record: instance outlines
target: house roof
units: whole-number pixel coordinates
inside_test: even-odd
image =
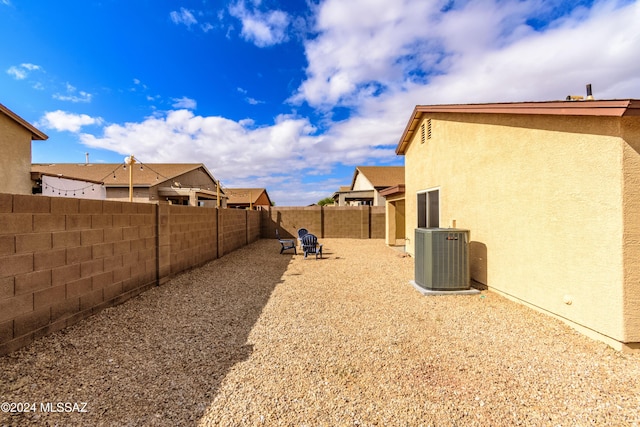
[[[431,113],[458,113],[481,114],[506,114],[541,115],[588,116],[607,116],[611,117],[640,116],[640,99],[627,99],[625,100],[568,101],[527,102],[511,103],[465,104],[433,105],[416,105],[396,148],[396,154],[404,154],[423,115]]]
[[[26,129],[32,134],[32,140],[47,140],[48,136],[39,130],[22,118],[2,104],[0,104],[0,111]]]
[[[239,204],[255,204],[260,196],[264,193],[271,204],[271,201],[265,188],[225,188],[225,191],[228,197],[228,205]]]
[[[405,183],[404,166],[357,166],[349,189],[353,188],[358,174],[362,174],[372,184],[374,188],[385,188]]]
[[[57,164],[32,164],[31,171],[37,173],[104,183],[106,187],[120,187],[129,185],[129,173],[128,169],[123,168],[123,164],[107,163],[93,163],[81,164],[59,163]],[[179,176],[197,169],[202,168],[215,183],[216,180],[203,164],[158,163],[150,164],[137,163],[133,165],[132,180],[133,185],[139,187],[151,187],[167,181],[170,181]]]

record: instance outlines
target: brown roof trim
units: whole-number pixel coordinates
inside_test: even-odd
[[[384,189],[379,192],[382,196],[386,197],[392,195],[401,194],[405,193],[405,186],[406,185],[402,184],[401,185],[391,186],[393,187],[388,187]]]
[[[104,181],[100,181],[88,179],[76,178],[77,177],[64,176],[57,174],[43,172],[31,171],[31,180],[40,180],[44,176],[60,178],[70,180],[76,181],[87,182],[95,184],[104,184]]]
[[[640,116],[640,100],[636,99],[620,100],[580,101],[558,101],[536,102],[504,103],[472,104],[416,105],[396,149],[396,154],[404,154],[407,146],[412,137],[415,130],[423,115],[427,113],[458,113],[481,114],[517,114],[540,115],[589,116],[607,116],[611,117]]]
[[[47,140],[48,136],[39,130],[22,118],[2,104],[0,102],[0,111],[28,130],[32,135],[32,140]]]

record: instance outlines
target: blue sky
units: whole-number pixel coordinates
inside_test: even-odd
[[[340,185],[349,185],[356,165],[402,165],[404,159],[395,155],[396,146],[415,104],[540,101],[565,99],[567,95],[583,95],[589,82],[597,99],[640,98],[640,1],[618,0],[348,0],[287,1],[283,0],[139,0],[59,1],[0,0],[0,102],[47,134],[50,139],[33,143],[32,162],[84,162],[87,151],[91,162],[120,162],[131,153],[143,162],[201,162],[227,187],[265,187],[278,206],[306,205],[331,195]]]

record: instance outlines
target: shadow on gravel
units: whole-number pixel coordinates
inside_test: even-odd
[[[71,327],[37,340],[27,347],[0,358],[0,397],[2,402],[33,403],[28,412],[12,413],[0,412],[0,425],[194,425],[204,414],[229,370],[236,364],[245,360],[252,354],[252,346],[247,345],[247,339],[276,285],[280,283],[293,255],[280,254],[277,240],[263,239],[194,270],[178,275],[170,281],[116,307],[109,308]],[[69,406],[57,403],[79,404]]]

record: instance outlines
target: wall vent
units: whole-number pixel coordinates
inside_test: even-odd
[[[424,144],[426,140],[431,139],[432,135],[432,123],[431,119],[427,119],[425,127],[425,122],[422,123],[420,128],[421,134],[421,143]]]

